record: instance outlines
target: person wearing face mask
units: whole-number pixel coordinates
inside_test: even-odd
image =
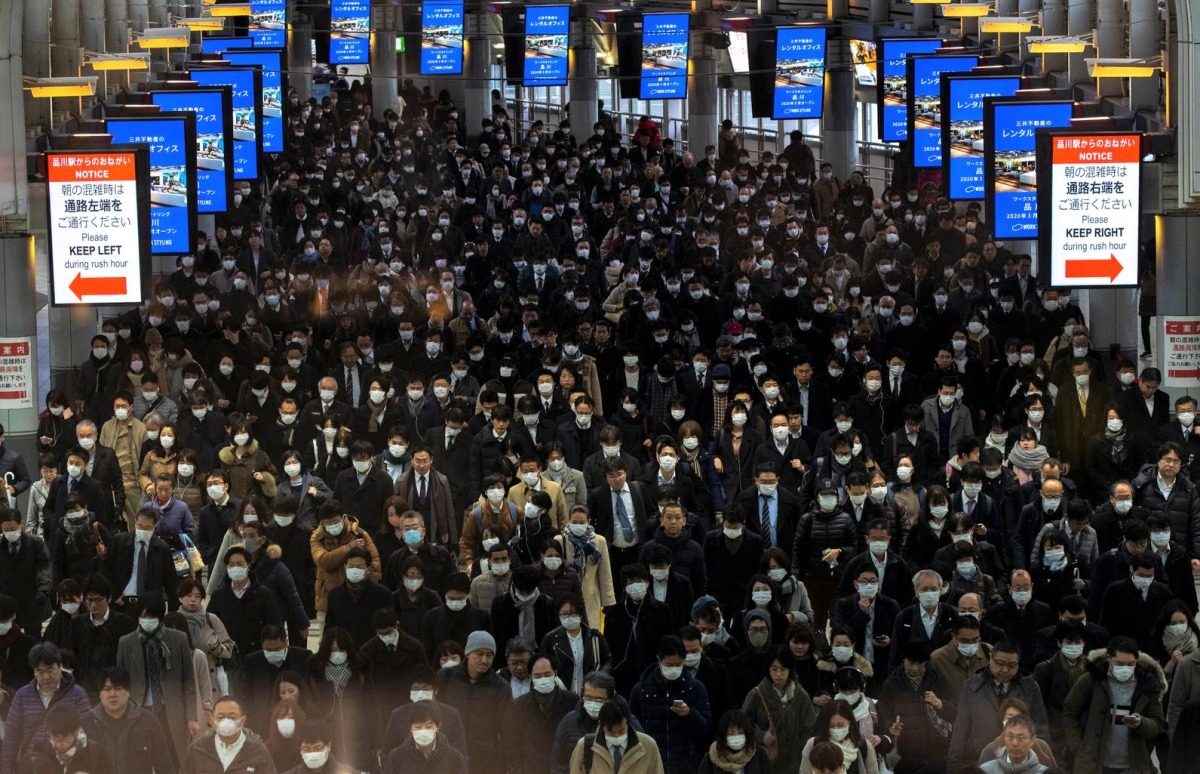
[[[311,720],[300,729],[301,755],[305,762],[300,771],[314,771],[338,774],[347,771],[374,770],[376,756],[373,748],[378,729],[370,695],[371,689],[368,667],[349,632],[339,628],[329,628],[322,635],[320,647],[309,663],[304,673],[304,692],[312,716],[326,718],[313,728]]]
[[[1053,625],[1057,617],[1046,600],[1036,599],[1033,575],[1027,571],[1015,570],[1010,575],[1008,592],[1004,601],[989,607],[986,612],[986,620],[992,625],[1003,629],[1006,636],[1020,646],[1022,655],[1022,670],[1027,673],[1032,671],[1036,663],[1035,657],[1038,631]]]
[[[183,758],[191,741],[200,731],[195,695],[196,687],[191,645],[187,634],[163,625],[163,619],[166,615],[166,602],[161,596],[149,595],[139,601],[140,608],[137,631],[123,636],[117,646],[116,666],[128,671],[131,679],[130,692],[140,705],[157,716],[174,748],[174,757]]]
[[[3,751],[0,756],[5,771],[25,771],[27,762],[24,756],[48,744],[52,745],[61,732],[59,725],[76,726],[70,736],[76,739],[75,744],[84,744],[77,736],[79,719],[90,713],[90,708],[86,692],[62,666],[62,654],[56,645],[47,642],[34,645],[28,652],[28,667],[33,675],[28,683],[13,689],[9,709]],[[77,769],[62,766],[51,753],[49,771],[84,771],[83,766]],[[79,761],[96,759],[79,755]]]
[[[102,335],[92,337],[90,355],[80,367],[72,392],[72,407],[75,414],[99,423],[107,421],[112,415],[112,403],[123,375],[121,364],[111,355],[108,339]]]
[[[1101,771],[1116,765],[1130,771],[1147,772],[1155,770],[1151,756],[1154,740],[1166,727],[1166,718],[1161,704],[1166,682],[1161,667],[1130,637],[1114,637],[1103,653],[1089,654],[1086,672],[1072,687],[1063,705],[1063,730],[1077,771]]]
[[[262,771],[267,772],[275,769],[270,752],[262,738],[246,727],[246,716],[238,700],[231,697],[224,697],[215,703],[211,716],[208,720],[208,730],[180,754],[180,772],[191,774],[222,771],[237,772]]]
[[[455,708],[428,700],[421,700],[395,711],[407,710],[407,725],[397,728],[397,743],[392,747],[383,747],[386,759],[382,771],[386,774],[402,774],[413,771],[423,771],[432,774],[459,774],[468,771],[467,760],[462,751],[466,749],[464,740],[456,740],[445,731],[446,727],[455,728],[445,722],[452,719],[461,733],[461,721]],[[454,714],[447,717],[447,711]]]
[[[874,563],[869,564],[857,563],[852,581],[851,593],[837,600],[833,619],[835,627],[846,627],[852,632],[860,654],[875,675],[886,674],[890,656],[890,638],[894,623],[900,613],[900,604],[895,600],[881,593],[880,573]]]
[[[1152,647],[1154,627],[1164,608],[1174,598],[1169,586],[1155,579],[1161,571],[1161,562],[1150,553],[1145,552],[1132,556],[1129,577],[1109,584],[1103,593],[1100,609],[1099,623],[1115,638],[1123,635],[1133,638],[1144,648]]]
[[[329,591],[339,586],[347,579],[346,567],[349,551],[356,548],[367,550],[369,557],[367,575],[373,580],[380,578],[381,564],[375,543],[354,517],[345,514],[340,505],[335,500],[321,505],[317,511],[319,525],[312,534],[310,544],[313,560],[317,567],[316,604],[319,619],[324,621]]]
[[[662,757],[664,772],[692,772],[697,770],[701,753],[696,744],[696,738],[707,733],[712,722],[710,701],[704,686],[684,670],[684,661],[687,654],[682,642],[677,636],[670,636],[662,639],[657,647],[657,669],[648,670],[633,690],[630,700],[630,710],[636,716],[643,719],[647,733],[657,744]]]
[[[805,584],[812,600],[815,626],[823,627],[834,604],[835,591],[845,566],[854,556],[858,542],[855,524],[851,515],[841,508],[839,501],[839,487],[833,478],[823,478],[814,483],[815,499],[809,511],[800,517],[791,553],[793,574]],[[833,451],[840,456],[849,451],[840,440]]]

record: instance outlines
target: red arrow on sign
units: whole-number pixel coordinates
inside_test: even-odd
[[[1107,277],[1111,283],[1121,272],[1123,267],[1119,260],[1110,252],[1110,259],[1087,259],[1067,260],[1065,267],[1065,278],[1070,279],[1093,279]]]
[[[83,278],[79,272],[68,288],[82,301],[85,296],[98,296],[121,295],[126,294],[126,277],[95,277]]]

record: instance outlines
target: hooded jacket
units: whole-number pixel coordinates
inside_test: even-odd
[[[1109,691],[1109,658],[1106,650],[1095,650],[1088,654],[1088,671],[1074,684],[1063,706],[1063,725],[1068,745],[1074,756],[1073,771],[1082,774],[1098,771],[1105,765],[1103,754],[1114,725],[1110,712],[1111,702]],[[1167,681],[1162,669],[1154,659],[1144,653],[1139,655],[1133,677],[1135,683],[1131,711],[1141,717],[1141,724],[1135,729],[1129,729],[1128,741],[1129,770],[1144,774],[1153,774],[1156,770],[1151,758],[1153,740],[1167,727],[1161,699],[1167,688]]]
[[[242,729],[246,737],[244,744],[228,768],[223,766],[216,749],[217,739],[215,732],[210,730],[193,742],[182,757],[179,774],[276,774],[276,769],[273,760],[263,740],[250,729]]]
[[[347,516],[345,520],[346,524],[340,535],[334,536],[327,533],[323,524],[317,526],[310,538],[310,551],[317,568],[316,591],[316,607],[318,611],[326,611],[328,592],[332,589],[345,583],[345,568],[346,558],[351,542],[360,538],[364,540],[366,550],[371,554],[371,561],[367,576],[372,580],[378,582],[381,575],[381,563],[375,544],[367,532],[360,527],[358,522],[353,516]]]

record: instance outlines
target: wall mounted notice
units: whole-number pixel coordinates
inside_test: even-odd
[[[36,389],[33,364],[33,349],[32,338],[0,338],[0,409],[7,410],[33,408]]]

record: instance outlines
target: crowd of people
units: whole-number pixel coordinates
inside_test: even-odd
[[[0,664],[5,702],[0,772],[430,772],[436,774],[737,773],[1187,772],[1200,734],[1200,660],[1194,575],[1200,568],[1200,434],[1194,397],[1164,394],[1159,371],[1098,353],[1071,290],[1039,281],[1030,258],[991,240],[981,209],[903,182],[875,192],[858,171],[840,178],[794,135],[784,151],[753,160],[727,122],[716,146],[682,153],[646,118],[628,135],[602,107],[594,127],[516,125],[500,104],[472,126],[450,98],[404,84],[397,106],[371,106],[360,83],[318,101],[288,94],[285,152],[271,159],[268,186],[238,181],[231,208],[138,309],[106,319],[68,388],[49,392],[29,464],[0,440],[0,465],[9,497],[0,504]]]

